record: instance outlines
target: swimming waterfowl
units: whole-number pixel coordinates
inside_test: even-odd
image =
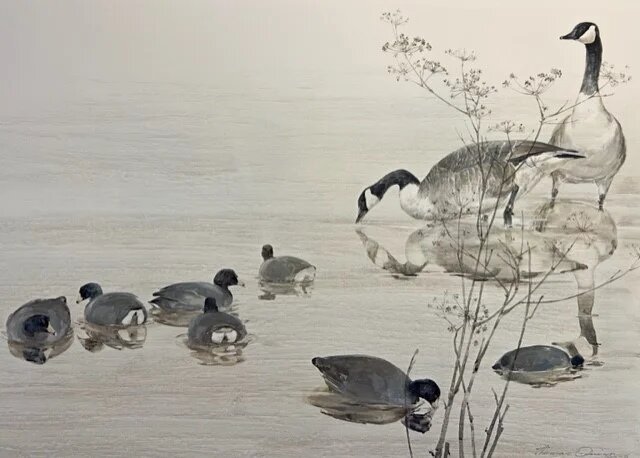
[[[414,405],[421,399],[426,399],[434,408],[440,396],[440,389],[434,381],[429,379],[420,379],[412,381],[403,371],[391,363],[381,358],[363,355],[338,355],[340,356],[318,357],[313,358],[311,362],[321,373],[329,389],[364,404],[382,404],[398,406]]]
[[[134,294],[125,292],[113,292],[104,294],[100,285],[96,283],[87,283],[80,288],[78,297],[75,303],[80,303],[88,299],[84,312],[84,317],[87,322],[102,326],[121,326],[140,325],[146,322],[147,318],[147,312],[143,304]]]
[[[510,351],[504,354],[492,367],[495,371],[503,373],[507,371],[514,372],[540,372],[567,369],[579,367],[584,364],[584,359],[576,350],[572,356],[560,348],[547,345],[534,345]]]
[[[203,313],[193,318],[189,326],[188,333],[188,340],[189,344],[201,346],[218,345],[226,343],[234,343],[243,339],[247,334],[246,328],[240,319],[230,314],[219,311],[215,297],[208,297],[204,303]]]
[[[207,297],[215,297],[218,307],[227,307],[231,305],[234,297],[228,287],[236,285],[245,286],[243,282],[239,281],[236,272],[231,269],[222,269],[214,276],[213,283],[203,282],[186,282],[173,284],[165,287],[153,293],[154,298],[149,302],[165,311],[172,312],[196,312],[202,310],[203,303]]]
[[[315,280],[316,268],[305,260],[291,256],[280,256],[274,257],[273,247],[267,244],[262,247],[262,253],[263,262],[259,270],[259,275],[262,281],[273,283],[297,283],[310,282]]]
[[[549,142],[565,148],[577,149],[587,157],[581,161],[568,162],[552,172],[552,200],[556,199],[561,182],[575,183],[592,182],[596,184],[598,191],[598,208],[603,209],[605,199],[613,179],[625,161],[626,155],[626,142],[620,123],[605,107],[599,91],[598,79],[602,60],[602,42],[598,26],[591,22],[581,22],[569,33],[559,38],[565,40],[574,40],[586,45],[586,61],[582,84],[574,107],[571,112],[554,130]]]
[[[10,314],[6,323],[7,336],[10,342],[28,345],[45,346],[65,339],[71,328],[70,312],[65,297],[61,296],[56,298],[40,299],[33,300],[23,305]]]
[[[400,191],[400,205],[405,212],[416,219],[440,219],[455,218],[459,215],[477,211],[483,186],[485,191],[482,206],[485,213],[493,210],[496,204],[508,200],[502,216],[506,225],[511,225],[514,203],[517,197],[524,195],[546,175],[550,173],[569,159],[576,159],[584,157],[572,149],[564,148],[540,142],[524,141],[489,141],[475,145],[465,146],[451,153],[438,162],[421,182],[412,174],[405,170],[397,170],[388,174],[362,192],[359,197],[357,223],[379,202],[390,188],[397,185]]]

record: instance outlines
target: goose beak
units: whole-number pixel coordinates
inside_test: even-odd
[[[47,333],[51,334],[52,335],[56,335],[56,331],[55,330],[49,322],[49,324],[47,328]]]
[[[80,294],[76,297],[75,303],[76,301],[76,304],[80,304],[84,300]]]
[[[574,40],[578,39],[575,29],[569,33],[560,37],[561,40]]]
[[[242,281],[238,281],[238,286],[243,287],[245,287],[246,286],[244,282]]]

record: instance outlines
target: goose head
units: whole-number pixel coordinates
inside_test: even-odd
[[[79,289],[79,293],[76,302],[78,304],[88,299],[90,300],[95,298],[103,294],[101,286],[97,283],[88,283],[84,285]]]
[[[376,205],[381,201],[383,195],[376,194],[376,189],[372,186],[365,189],[360,195],[358,199],[358,214],[356,219],[356,223],[359,223],[366,214]]]
[[[567,34],[560,37],[560,39],[565,40],[573,40],[578,41],[586,45],[594,43],[599,37],[599,30],[598,26],[594,23],[590,22],[581,22],[574,27],[572,31]]]

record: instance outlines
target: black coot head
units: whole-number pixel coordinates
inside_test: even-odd
[[[440,389],[436,382],[432,380],[428,379],[419,379],[411,382],[409,386],[409,390],[414,394],[420,398],[424,399],[429,402],[433,407],[440,397],[441,393]]]
[[[50,319],[47,315],[41,314],[37,314],[30,317],[24,321],[23,327],[24,331],[28,336],[33,337],[38,333],[46,333],[50,334],[55,335],[55,330],[51,327],[50,323]]]
[[[264,244],[262,248],[261,254],[264,261],[269,260],[267,259],[273,258],[274,255],[273,248],[270,244]]]
[[[238,280],[238,277],[235,271],[231,269],[221,269],[215,276],[213,281],[215,285],[223,287],[238,285],[244,286],[244,284]]]
[[[88,283],[82,286],[79,290],[79,296],[75,303],[79,303],[87,299],[92,299],[99,296],[103,293],[100,285],[97,283],[91,282],[93,283]]]

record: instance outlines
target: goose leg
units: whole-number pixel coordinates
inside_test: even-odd
[[[519,189],[518,185],[514,185],[510,193],[509,199],[504,211],[503,215],[504,223],[506,227],[512,227],[512,217],[514,213],[513,210],[514,203]]]
[[[596,183],[598,190],[599,197],[598,202],[600,212],[603,210],[604,202],[613,178],[612,178],[607,178],[603,180],[596,181]]]

